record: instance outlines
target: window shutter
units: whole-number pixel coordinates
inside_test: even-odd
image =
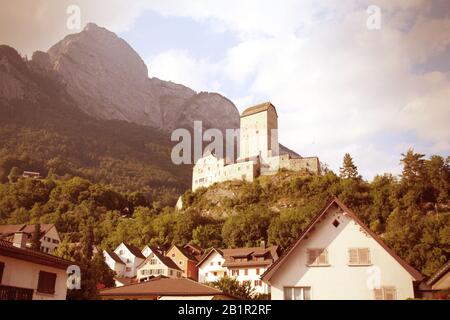
[[[293,288],[289,287],[285,287],[284,290],[284,300],[293,300],[292,298],[292,294]]]
[[[359,264],[370,264],[370,258],[369,249],[367,248],[361,248],[359,249],[358,250]]]
[[[380,288],[376,289],[374,289],[374,299],[377,300],[383,300],[383,290]]]
[[[56,274],[42,271],[39,272],[38,286],[37,291],[41,293],[43,293],[54,294],[55,290],[56,278]]]
[[[1,285],[4,269],[5,264],[4,262],[0,262],[0,283]]]
[[[313,265],[315,261],[315,250],[312,249],[308,249],[307,252],[307,259],[308,257],[307,264],[309,265]]]
[[[358,258],[357,249],[351,248],[348,250],[349,260],[349,264],[357,264],[358,262]]]
[[[395,287],[385,287],[383,288],[384,294],[384,299],[387,300],[396,300],[396,291]]]
[[[329,264],[328,263],[328,259],[327,250],[325,249],[321,251],[319,248],[318,253],[319,253],[318,260],[318,264],[323,265]]]

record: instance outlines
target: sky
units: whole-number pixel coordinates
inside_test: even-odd
[[[450,0],[378,0],[300,1],[230,0],[226,1],[140,0],[132,1],[112,0],[82,1],[20,0],[12,1],[0,0],[0,42],[15,47],[21,54],[29,56],[36,50],[45,50],[69,33],[81,31],[67,28],[67,21],[73,12],[66,13],[68,6],[75,4],[80,9],[81,29],[87,22],[94,22],[115,32],[132,46],[148,65],[149,76],[184,84],[198,91],[216,91],[232,100],[241,112],[246,107],[269,100],[278,108],[280,142],[304,156],[317,156],[337,173],[345,152],[351,154],[361,174],[368,179],[385,172],[401,173],[400,157],[410,148],[427,155],[438,154],[448,157],[450,146]]]

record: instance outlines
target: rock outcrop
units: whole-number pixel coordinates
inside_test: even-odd
[[[138,54],[122,39],[112,32],[91,23],[80,33],[69,35],[48,50],[48,59],[41,53],[34,55],[32,60],[37,64],[46,67],[46,60],[50,60],[51,68],[60,74],[67,86],[67,90],[82,110],[90,115],[103,119],[117,119],[158,128],[167,131],[180,127],[192,127],[194,120],[203,120],[205,128],[212,127],[221,129],[237,127],[239,122],[239,114],[237,109],[231,101],[216,93],[198,93],[184,86],[155,78],[149,79],[147,67]]]

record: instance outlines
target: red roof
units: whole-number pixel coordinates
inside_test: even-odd
[[[22,232],[30,234],[34,233],[35,224],[15,224],[13,225],[0,225],[0,237],[4,237],[12,235],[18,232]],[[54,224],[40,224],[40,229],[42,234],[44,234],[48,232],[53,226],[54,228]]]
[[[13,258],[31,262],[34,263],[44,265],[61,269],[67,269],[67,267],[71,265],[75,265],[76,263],[56,256],[33,250],[25,248],[19,248],[14,246],[11,242],[0,240],[0,256],[7,256]]]
[[[169,278],[162,276],[158,276],[148,281],[137,284],[126,285],[120,287],[104,289],[100,291],[100,296],[106,298],[109,296],[193,296],[216,295],[225,295],[222,291],[204,284],[202,284],[192,280],[184,278]]]
[[[278,246],[272,246],[267,248],[263,247],[233,248],[229,249],[224,249],[212,248],[209,252],[204,255],[197,265],[200,266],[212,252],[216,252],[222,256],[225,260],[223,264],[224,267],[233,267],[238,268],[238,267],[261,266],[267,266],[271,264],[278,259]],[[248,260],[244,261],[239,261],[238,258],[246,258],[247,256]],[[256,257],[263,257],[263,260],[256,259]]]
[[[337,197],[334,197],[327,205],[324,210],[319,213],[310,223],[279,259],[268,268],[260,278],[267,282],[277,270],[284,262],[285,260],[294,250],[328,211],[332,205],[336,205],[342,209],[345,212],[356,222],[376,241],[408,272],[409,272],[416,281],[420,281],[424,278],[421,274],[400,257],[382,241],[382,239],[377,235],[362,222],[353,211],[343,204]]]

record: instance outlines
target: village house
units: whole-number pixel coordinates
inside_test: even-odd
[[[241,283],[248,282],[254,290],[255,293],[266,294],[270,294],[270,287],[262,281],[260,277],[278,258],[278,246],[265,247],[264,242],[260,247],[246,248],[224,249],[212,248],[201,260],[197,265],[198,269],[198,281],[202,283],[212,282],[226,276],[235,278]]]
[[[446,261],[448,262],[442,266],[435,274],[428,279],[428,281],[424,282],[420,285],[420,291],[423,298],[430,299],[439,298],[443,298],[450,299],[450,261]]]
[[[137,281],[142,282],[147,281],[153,277],[162,275],[171,278],[181,278],[183,270],[177,266],[177,264],[170,258],[166,256],[156,248],[152,247],[148,248],[152,251],[148,256],[137,268]]]
[[[41,234],[40,241],[41,245],[40,250],[45,253],[52,253],[58,246],[61,240],[58,232],[54,224],[40,224],[40,228]],[[0,239],[6,240],[11,242],[14,237],[15,233],[21,232],[26,234],[26,246],[31,248],[31,241],[33,234],[35,230],[35,225],[27,224],[17,224],[13,225],[0,225]]]
[[[248,108],[241,114],[240,120],[239,143],[239,155],[236,161],[226,160],[226,157],[218,157],[207,151],[203,157],[197,160],[193,168],[192,189],[194,191],[201,187],[207,187],[217,182],[221,182],[231,180],[239,180],[252,181],[260,175],[269,175],[277,173],[281,169],[286,169],[296,171],[304,170],[316,174],[320,174],[320,163],[318,157],[310,157],[292,156],[288,153],[280,154],[279,150],[278,133],[278,116],[275,108],[269,101],[261,104]],[[181,208],[183,203],[178,203],[176,207]]]
[[[219,290],[186,278],[170,278],[162,276],[158,276],[145,282],[114,288],[104,289],[100,291],[100,297],[105,300],[231,300],[235,298]]]
[[[167,251],[166,256],[168,257],[183,271],[182,276],[193,280],[197,281],[198,277],[198,270],[197,266],[198,261],[196,257],[190,253],[193,251],[186,250],[184,247],[181,247],[176,245],[172,245],[172,247]]]
[[[122,242],[113,252],[111,251],[104,250],[103,255],[105,259],[105,262],[111,270],[115,271],[118,278],[132,278],[136,277],[137,266],[141,264],[146,258],[137,247]]]
[[[23,232],[17,232],[14,236],[12,242],[0,240],[0,300],[65,300],[67,292],[67,268],[73,264],[73,262],[48,254],[28,249],[26,245],[28,238],[28,234]]]
[[[318,214],[280,258],[265,271],[261,278],[266,283],[271,286],[271,300],[324,300],[328,299],[369,300],[401,300],[415,297],[415,291],[423,276],[394,253],[379,237],[360,221],[358,217],[335,197],[328,204],[324,210]]]
[[[125,273],[126,264],[122,260],[114,251],[108,250],[104,250],[103,254],[105,259],[105,263],[108,265],[111,270],[115,272],[115,275],[119,278],[124,277]]]

